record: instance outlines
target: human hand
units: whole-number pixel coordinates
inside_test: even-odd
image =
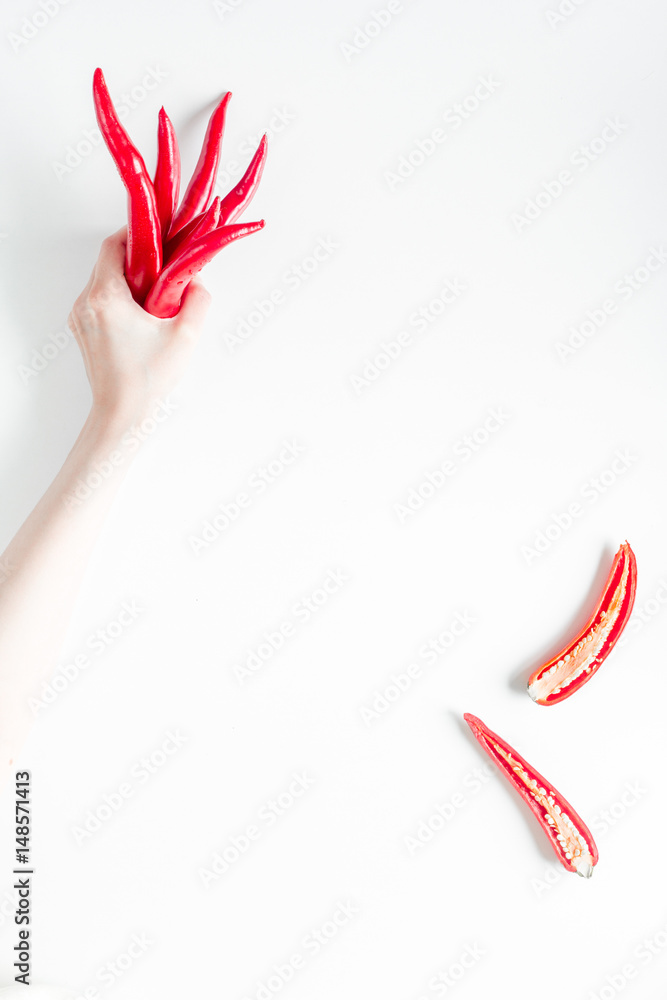
[[[93,409],[100,418],[134,422],[146,416],[155,402],[168,396],[183,375],[201,333],[211,298],[205,287],[193,279],[185,292],[179,313],[171,319],[159,319],[148,313],[134,301],[124,275],[124,267],[127,231],[125,227],[104,240],[89,282],[74,304],[68,322],[82,354],[93,397]]]

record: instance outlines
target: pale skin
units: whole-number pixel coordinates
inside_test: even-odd
[[[124,275],[126,228],[104,240],[88,284],[74,304],[68,322],[80,349],[92,393],[92,406],[83,427],[59,473],[0,557],[0,792],[14,774],[16,758],[35,719],[28,703],[48,678],[57,662],[91,553],[137,449],[129,453],[122,443],[123,435],[147,417],[160,400],[165,400],[183,376],[201,332],[211,299],[203,285],[193,280],[186,292],[178,315],[171,319],[157,319],[132,300]],[[123,455],[110,476],[103,478],[86,499],[77,501],[75,489],[114,453]]]

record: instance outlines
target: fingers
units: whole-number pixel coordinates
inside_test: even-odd
[[[124,275],[126,245],[127,241],[127,227],[125,226],[105,239],[102,243],[99,255],[94,270],[94,284],[100,287],[114,286],[122,283],[130,294]]]
[[[198,281],[192,280],[184,294],[178,314],[174,319],[174,328],[184,327],[199,334],[202,328],[211,303],[211,296],[205,286]]]

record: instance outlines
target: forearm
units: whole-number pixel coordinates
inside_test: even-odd
[[[49,675],[60,652],[89,559],[111,505],[135,453],[122,440],[132,421],[119,415],[109,416],[93,409],[58,475],[21,527],[1,557],[0,610],[0,788],[10,773],[12,762],[34,721],[28,703],[41,681]]]

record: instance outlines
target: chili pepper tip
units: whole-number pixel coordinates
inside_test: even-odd
[[[588,879],[592,876],[593,872],[593,868],[590,864],[581,862],[576,868],[577,874],[584,878]]]

